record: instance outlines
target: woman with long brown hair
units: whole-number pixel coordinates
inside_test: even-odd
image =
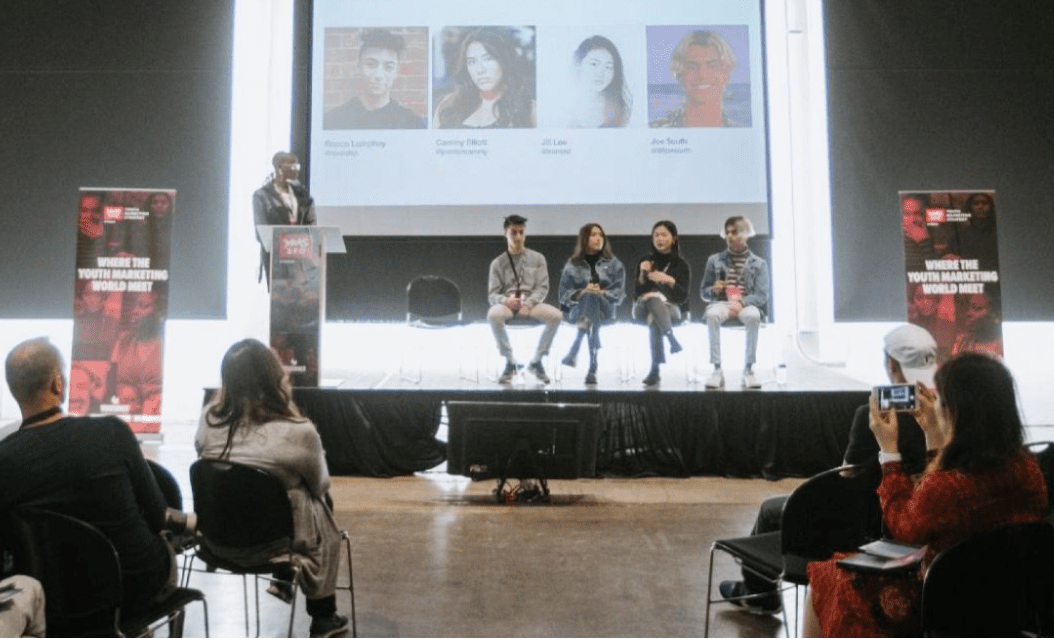
[[[293,401],[288,377],[272,350],[256,339],[246,339],[233,344],[224,356],[221,366],[221,388],[216,399],[203,410],[194,444],[201,458],[226,460],[264,469],[279,477],[289,494],[294,515],[294,539],[293,560],[297,565],[300,585],[307,598],[307,609],[312,618],[310,636],[332,636],[348,629],[348,619],[336,612],[335,592],[341,536],[332,512],[326,502],[330,481],[320,437],[313,423],[303,417]],[[254,564],[285,552],[280,548],[260,548],[248,553],[214,547],[215,552],[233,561]],[[293,593],[276,583],[267,591],[284,600],[289,600]]]
[[[938,553],[979,532],[1041,520],[1047,510],[1047,492],[1042,472],[1023,444],[1024,436],[1012,377],[1002,362],[985,354],[967,353],[950,359],[936,372],[936,392],[920,386],[916,420],[924,433],[931,460],[920,480],[907,475],[901,466],[898,445],[898,421],[893,411],[879,411],[875,397],[871,401],[870,426],[879,444],[883,478],[878,491],[885,523],[896,541],[926,546],[919,570],[897,575],[853,573],[837,566],[836,558],[808,565],[811,596],[806,600],[805,636],[921,636],[921,583],[927,567]]]
[[[573,345],[562,361],[564,365],[574,367],[577,362],[577,355],[583,339],[588,335],[590,364],[585,380],[588,385],[596,384],[597,357],[600,346],[599,331],[601,325],[614,319],[617,307],[625,298],[625,269],[621,262],[613,255],[603,229],[598,223],[586,223],[579,231],[575,250],[562,270],[559,289],[559,302],[567,320],[577,325],[578,329]]]

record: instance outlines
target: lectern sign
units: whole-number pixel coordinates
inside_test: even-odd
[[[80,189],[74,303],[74,330],[69,387],[69,413],[73,415],[116,415],[128,421],[136,433],[158,433],[160,428],[163,359],[163,329],[167,311],[171,223],[177,191],[171,190],[86,188]]]
[[[324,292],[324,257],[320,252],[321,247],[318,227],[292,226],[273,227],[273,249],[271,256],[271,344],[294,386],[318,386],[320,322]]]
[[[312,238],[310,234],[302,233],[284,232],[279,235],[279,242],[278,253],[279,259],[286,260],[301,259],[310,258],[312,251]]]

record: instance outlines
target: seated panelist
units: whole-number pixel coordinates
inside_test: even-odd
[[[724,388],[724,379],[721,362],[720,326],[730,319],[739,319],[747,330],[746,353],[742,382],[744,388],[755,389],[761,387],[753,371],[756,355],[760,321],[765,316],[769,302],[769,275],[767,263],[748,249],[747,239],[755,234],[749,218],[734,215],[726,220],[723,228],[727,249],[708,258],[700,290],[701,297],[708,305],[704,313],[709,333],[710,361],[715,368],[706,383],[706,388]]]
[[[588,223],[580,229],[575,249],[562,270],[559,289],[559,301],[568,321],[577,325],[578,330],[571,349],[562,361],[563,365],[574,367],[582,341],[588,335],[590,364],[585,380],[585,384],[596,384],[597,353],[600,348],[599,331],[600,325],[614,318],[617,307],[625,297],[625,268],[611,250],[602,227],[595,223]]]

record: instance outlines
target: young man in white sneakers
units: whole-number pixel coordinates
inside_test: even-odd
[[[769,273],[766,261],[749,250],[746,240],[755,234],[751,221],[743,216],[733,216],[726,220],[723,228],[727,249],[708,258],[700,290],[701,298],[708,303],[704,316],[709,329],[710,361],[715,368],[706,383],[706,388],[724,388],[724,377],[721,367],[720,325],[731,319],[738,319],[746,328],[746,355],[742,381],[743,388],[756,389],[761,387],[752,369],[755,362],[760,321],[767,312],[769,301]]]
[[[513,214],[504,219],[504,235],[507,241],[507,250],[492,261],[489,272],[488,299],[491,305],[487,317],[501,354],[506,360],[506,366],[498,382],[504,384],[511,382],[518,369],[506,328],[506,322],[514,318],[535,320],[545,325],[535,353],[527,368],[543,383],[551,382],[540,360],[548,353],[562,318],[561,312],[556,308],[544,302],[549,290],[549,278],[546,260],[543,255],[525,247],[525,228],[526,218]]]

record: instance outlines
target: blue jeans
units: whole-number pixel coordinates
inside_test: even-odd
[[[709,330],[710,356],[710,364],[721,365],[721,355],[720,326],[731,318],[731,302],[718,301],[709,304],[703,314]],[[737,317],[743,324],[746,330],[745,363],[745,368],[751,368],[756,361],[756,354],[761,316],[760,310],[754,306],[746,306],[739,311]]]

